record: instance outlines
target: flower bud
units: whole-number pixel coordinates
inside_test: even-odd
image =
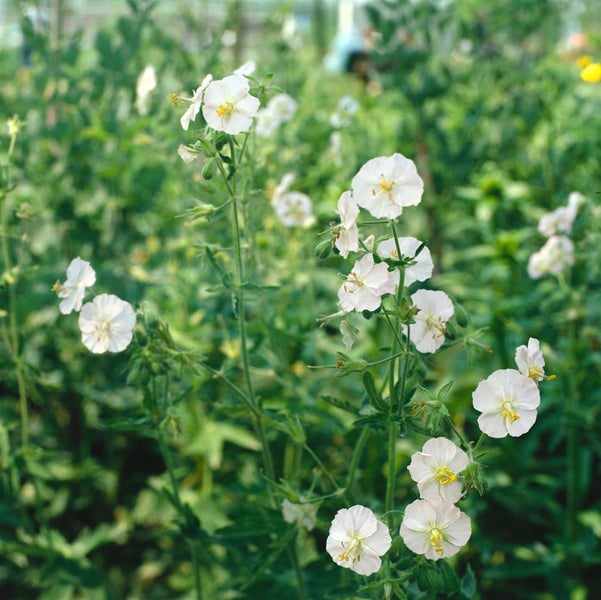
[[[213,177],[215,170],[215,162],[212,158],[204,165],[201,172],[202,176],[205,180],[209,180]]]
[[[323,260],[327,258],[331,254],[332,248],[332,243],[330,239],[320,242],[315,248],[314,253],[317,259]]]

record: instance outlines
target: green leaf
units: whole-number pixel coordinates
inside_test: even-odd
[[[468,598],[472,598],[476,594],[477,588],[475,576],[471,567],[469,563],[468,563],[465,574],[461,580],[460,590],[462,595]]]
[[[378,411],[383,412],[388,412],[388,408],[386,405],[382,396],[377,389],[375,383],[374,379],[372,375],[369,371],[364,371],[362,379],[363,385],[367,393],[369,399],[371,403]]]

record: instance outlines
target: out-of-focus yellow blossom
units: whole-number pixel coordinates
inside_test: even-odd
[[[581,71],[580,76],[583,81],[590,83],[598,83],[601,79],[601,63],[592,63],[588,65]]]
[[[583,69],[592,63],[592,57],[589,55],[583,55],[579,57],[578,57],[576,61],[577,65],[582,69]]]

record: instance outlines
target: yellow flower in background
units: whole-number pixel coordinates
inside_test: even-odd
[[[598,83],[601,79],[601,63],[590,63],[581,71],[580,76],[583,81],[590,83]]]
[[[576,61],[577,65],[582,69],[583,69],[592,63],[592,57],[589,55],[581,55]]]

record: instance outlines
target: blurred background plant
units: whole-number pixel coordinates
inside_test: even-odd
[[[200,544],[200,568],[207,598],[279,597],[296,592],[297,582],[284,547],[294,542],[310,598],[348,597],[355,581],[328,560],[323,547],[332,515],[350,499],[379,506],[386,484],[386,453],[376,428],[353,426],[365,398],[356,377],[334,378],[331,372],[307,367],[333,363],[343,341],[334,326],[318,327],[316,318],[336,311],[337,274],[349,266],[338,256],[316,257],[313,251],[332,221],[337,199],[366,159],[398,152],[414,158],[425,183],[424,203],[407,221],[404,233],[426,240],[436,259],[432,286],[444,289],[466,310],[471,330],[487,329],[476,339],[493,349],[491,355],[458,344],[435,356],[421,382],[435,394],[450,377],[455,382],[446,402],[458,427],[477,440],[470,394],[484,376],[511,363],[515,346],[539,337],[555,382],[546,384],[539,422],[526,437],[488,445],[487,494],[467,498],[475,528],[472,540],[453,567],[474,577],[436,592],[407,588],[409,597],[552,598],[595,598],[600,592],[599,393],[599,203],[601,83],[581,76],[583,67],[601,62],[600,9],[596,2],[537,1],[295,2],[170,2],[135,0],[108,3],[58,2],[1,2],[4,37],[17,43],[0,49],[0,115],[23,121],[13,146],[5,125],[0,138],[3,189],[0,381],[0,459],[2,467],[0,518],[0,593],[6,598],[190,598],[195,572],[188,547]],[[282,89],[298,103],[296,115],[271,135],[249,139],[253,163],[244,211],[252,236],[251,275],[260,288],[247,292],[253,377],[267,414],[276,481],[266,485],[258,439],[223,377],[235,378],[240,351],[234,305],[222,274],[229,271],[230,222],[205,207],[224,199],[218,178],[202,177],[203,163],[185,164],[176,153],[183,134],[168,94],[191,95],[206,73],[223,77],[249,59],[257,62],[258,76],[274,74],[262,102]],[[143,317],[135,346],[123,355],[92,356],[81,346],[75,320],[59,316],[52,286],[77,254],[92,261],[102,285],[136,305]],[[585,196],[571,233],[577,257],[568,274],[532,281],[527,274],[528,259],[545,241],[535,228],[540,216],[564,204],[573,190]],[[273,191],[286,173],[295,173],[294,188],[312,198],[315,223],[308,228],[285,228],[271,207]],[[333,38],[359,28],[359,50],[367,55],[367,75],[328,70],[322,59]],[[380,355],[378,324],[370,320],[352,353],[370,360]],[[269,501],[270,493],[297,506],[318,507],[314,521],[288,520]],[[154,421],[144,389],[154,380],[169,379],[169,398]],[[400,439],[397,457],[399,473],[423,440]],[[408,475],[397,482],[396,502],[409,501],[415,493]],[[358,442],[365,448],[350,489],[344,489]],[[202,358],[209,369],[190,368],[189,353]],[[177,479],[180,499],[174,499],[170,475]],[[24,442],[23,396],[29,417]]]

